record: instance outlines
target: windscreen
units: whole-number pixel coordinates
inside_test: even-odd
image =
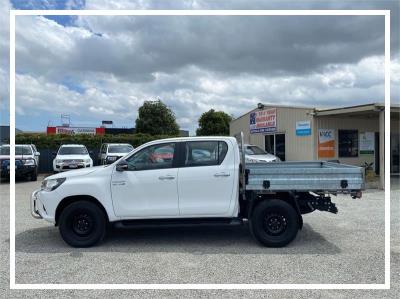
[[[109,153],[128,153],[133,150],[133,147],[130,145],[109,145],[108,152]]]
[[[86,147],[76,147],[66,146],[60,148],[58,154],[61,155],[84,155],[88,154]]]
[[[26,145],[27,146],[23,145],[16,145],[15,150],[15,154],[18,155],[32,155],[32,150],[30,146]]]

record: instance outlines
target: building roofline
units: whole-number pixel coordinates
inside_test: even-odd
[[[386,104],[382,103],[368,103],[370,104],[366,104],[350,106],[335,108],[321,109],[317,109],[315,110],[316,116],[321,116],[334,115],[348,113],[350,113],[372,111],[378,112],[384,110]],[[391,104],[391,108],[398,109],[400,108],[400,105],[396,104]]]
[[[268,104],[264,104],[266,108],[282,108],[303,109],[314,110],[316,116],[332,115],[352,112],[369,111],[379,111],[386,106],[384,105],[386,104],[379,102],[375,103],[372,103],[357,105],[341,107],[333,108],[325,108],[327,109],[322,108],[308,107],[294,106],[280,105]],[[251,110],[232,120],[231,123],[245,116],[254,111],[258,110],[258,107]],[[396,104],[392,103],[390,108],[400,109],[400,104]]]
[[[285,105],[277,105],[268,103],[262,104],[267,108],[283,108],[300,109],[315,110],[315,108],[313,107],[295,106]],[[232,122],[241,118],[254,111],[259,110],[257,107],[243,114],[236,118],[231,121]]]

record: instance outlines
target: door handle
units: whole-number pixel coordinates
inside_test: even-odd
[[[228,173],[218,173],[214,174],[214,177],[228,177],[231,175]]]
[[[166,175],[168,176],[161,176],[160,175],[159,180],[171,180],[175,179],[175,177],[171,175]]]

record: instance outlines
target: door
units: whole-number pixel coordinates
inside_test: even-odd
[[[177,175],[178,169],[176,166],[176,143],[163,143],[149,146],[135,153],[126,159],[128,166],[127,171],[113,171],[111,183],[112,198],[115,214],[122,217],[144,217],[148,216],[161,218],[179,215],[177,184]]]
[[[265,135],[265,151],[276,156],[280,158],[281,161],[285,161],[286,158],[285,153],[285,136],[284,132],[279,134],[273,134]]]
[[[380,141],[379,132],[375,132],[374,149],[374,164],[375,174],[379,175],[380,171]]]
[[[285,161],[286,157],[285,156],[285,134],[276,134],[275,137],[275,156],[279,157],[282,160],[280,161]]]
[[[225,216],[228,211],[231,204],[234,193],[235,164],[233,150],[233,146],[223,141],[200,141],[186,142],[184,148],[184,156],[183,167],[179,168],[178,177],[179,208],[181,216],[194,216],[205,217],[212,216],[216,217],[221,216]]]

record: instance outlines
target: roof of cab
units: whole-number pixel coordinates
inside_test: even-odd
[[[174,142],[195,141],[200,140],[236,140],[235,137],[227,136],[197,136],[193,137],[180,137],[161,139],[151,141],[151,143],[156,142],[169,142],[167,141]]]

